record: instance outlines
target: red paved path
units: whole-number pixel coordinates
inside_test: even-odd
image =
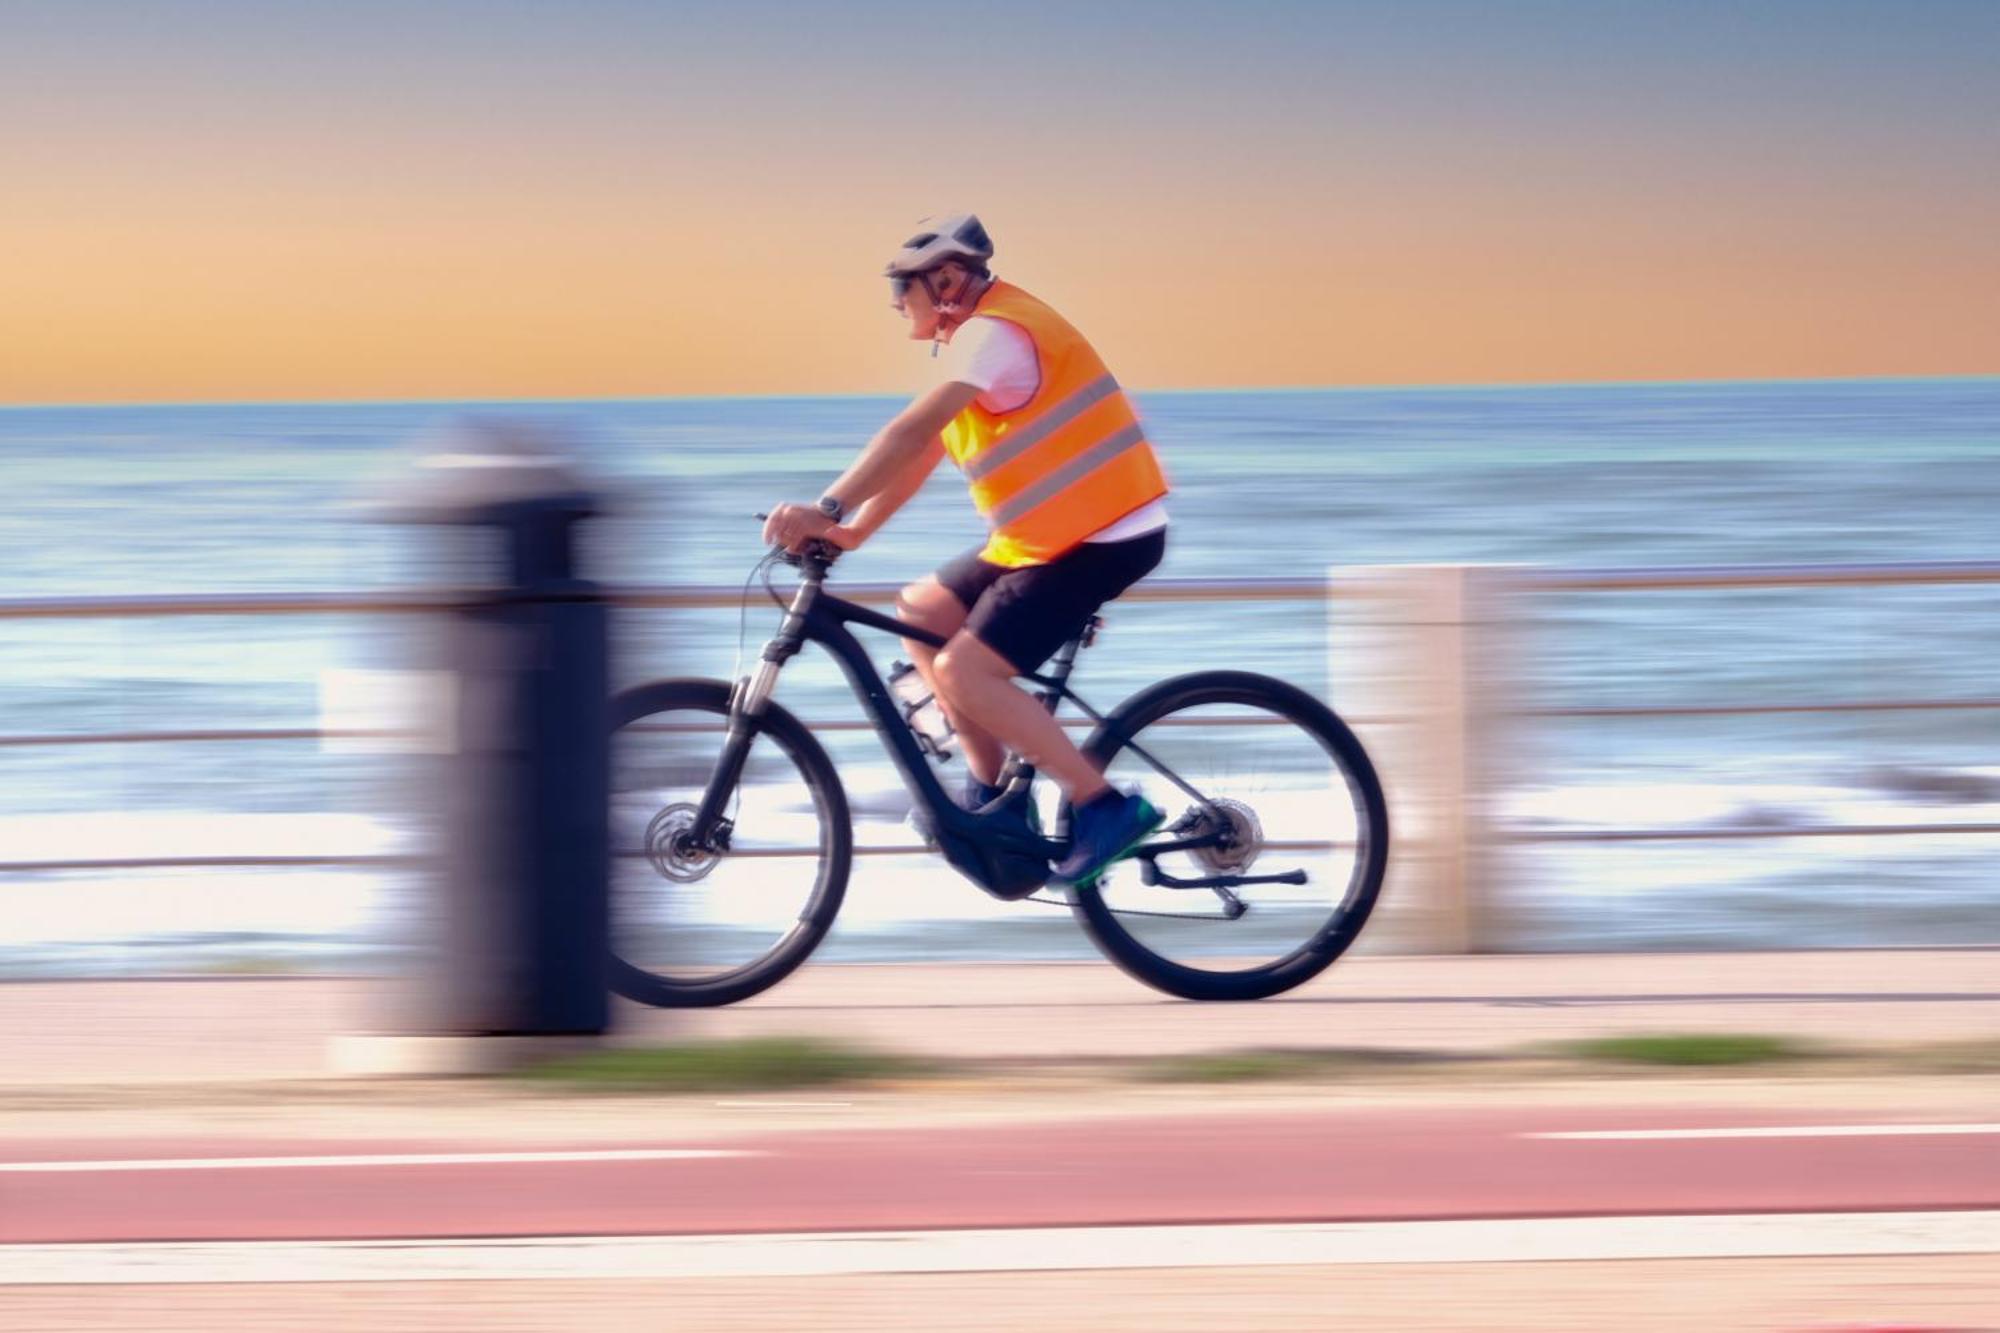
[[[67,1174],[0,1174],[0,1242],[202,1239],[355,1238],[816,1230],[1737,1211],[2000,1208],[2000,1135],[1645,1141],[1550,1141],[1521,1136],[1558,1130],[1834,1123],[1824,1114],[1502,1108],[1456,1112],[1324,1111],[993,1126],[799,1133],[755,1138],[635,1142],[630,1147],[738,1147],[764,1155],[721,1159],[607,1163],[424,1165]],[[519,1144],[107,1140],[14,1142],[5,1149],[9,1161],[509,1151]]]

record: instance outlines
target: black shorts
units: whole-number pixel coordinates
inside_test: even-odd
[[[970,610],[965,627],[1022,672],[1033,672],[1066,641],[1077,636],[1098,608],[1116,597],[1159,564],[1165,549],[1165,528],[1120,542],[1083,543],[1046,564],[1012,568],[988,563],[977,549],[955,558],[937,571],[936,580]]]

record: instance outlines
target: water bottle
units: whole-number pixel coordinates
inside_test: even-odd
[[[955,735],[948,718],[919,672],[910,664],[899,661],[893,664],[888,677],[888,685],[923,749],[940,760],[950,758]]]

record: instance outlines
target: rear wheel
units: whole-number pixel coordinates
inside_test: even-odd
[[[769,988],[800,965],[824,937],[843,900],[853,851],[849,808],[836,772],[822,747],[792,714],[772,703],[758,721],[741,778],[729,804],[726,851],[698,848],[688,835],[725,739],[731,689],[719,680],[669,680],[636,687],[612,700],[612,989],[629,999],[661,1007],[726,1005]]]
[[[1145,883],[1145,862],[1127,859],[1073,898],[1076,912],[1101,951],[1129,974],[1167,993],[1198,1000],[1260,999],[1289,990],[1321,972],[1354,942],[1379,896],[1389,848],[1386,806],[1374,768],[1354,734],[1321,702],[1284,682],[1250,673],[1209,671],[1162,682],[1120,706],[1084,748],[1116,787],[1137,787],[1168,819],[1150,842],[1218,840],[1220,844],[1161,854],[1152,859],[1163,881],[1286,875],[1303,883],[1250,883],[1218,889]],[[1185,789],[1141,756],[1142,750],[1179,778]]]

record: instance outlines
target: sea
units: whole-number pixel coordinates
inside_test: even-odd
[[[1850,947],[2000,943],[2000,833],[1953,830],[2000,821],[2000,581],[1551,592],[1509,601],[1500,695],[1516,707],[1490,808],[1504,838],[1486,886],[1501,947],[1533,951]],[[1471,564],[1558,570],[1986,561],[2000,567],[2000,378],[1138,393],[1135,398],[1172,479],[1170,549],[1154,579],[1341,579],[1360,567]],[[388,745],[317,738],[108,740],[105,735],[319,729],[409,664],[412,617],[351,613],[186,615],[0,618],[0,867],[0,977],[363,970],[395,964],[429,898],[425,872],[394,863],[423,845],[422,759]],[[8,608],[63,599],[396,591],[445,581],[473,557],[428,526],[392,520],[423,456],[466,420],[521,422],[559,444],[600,500],[583,529],[584,572],[607,585],[741,588],[762,553],[755,510],[817,495],[900,404],[883,396],[18,408],[0,409],[0,563]],[[1355,646],[1336,600],[1115,604],[1075,683],[1100,708],[1165,675],[1211,666],[1262,670],[1336,697]],[[989,902],[934,859],[875,857],[858,862],[849,908],[823,952],[828,958],[1059,958],[1090,953],[1063,912]],[[614,623],[618,683],[669,675],[732,676],[776,627],[775,608],[754,586],[739,607],[621,612]],[[947,467],[870,544],[841,562],[836,582],[907,581],[978,541],[978,519]],[[865,730],[827,733],[860,818],[893,830],[907,803],[875,740]],[[779,700],[812,721],[860,716],[831,665],[807,658],[780,683]],[[374,865],[46,868],[51,861],[387,857]],[[1718,710],[1620,717],[1622,708]],[[1945,706],[1808,710],[1851,703]]]

